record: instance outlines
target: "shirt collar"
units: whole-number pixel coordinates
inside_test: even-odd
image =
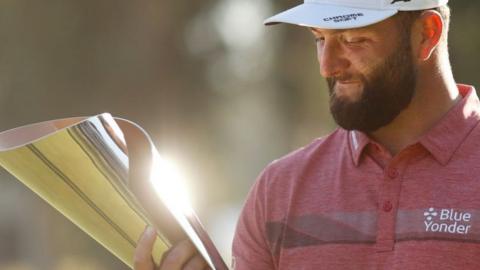
[[[471,131],[477,124],[480,119],[480,102],[474,87],[466,85],[458,85],[459,91],[463,97],[461,101],[456,104],[438,123],[423,136],[421,137],[419,141],[432,155],[435,159],[443,165],[447,164],[456,150]]]
[[[430,152],[435,159],[443,165],[446,165],[463,140],[480,120],[480,102],[475,90],[472,86],[458,84],[458,88],[460,93],[463,97],[461,101],[456,104],[436,125],[420,138],[419,142],[426,150]],[[347,134],[353,161],[356,167],[359,164],[362,154],[369,143],[373,143],[367,135],[358,131],[349,131]]]
[[[365,134],[361,132],[353,130],[347,132],[348,135],[350,148],[355,166],[358,166],[362,154],[365,148],[370,142],[370,138]]]

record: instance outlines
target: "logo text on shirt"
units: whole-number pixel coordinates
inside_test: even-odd
[[[437,210],[434,208],[430,208],[424,212],[425,221],[424,222],[426,232],[436,232],[454,234],[468,234],[471,227],[472,214],[467,212],[463,212],[452,209],[441,209]]]

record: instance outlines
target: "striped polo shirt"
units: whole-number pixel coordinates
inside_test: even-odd
[[[316,140],[311,144],[272,163],[265,169],[250,192],[238,223],[233,248],[235,270],[290,269],[390,269],[399,270],[480,269],[480,126],[480,103],[474,88],[466,85],[458,85],[460,92],[463,97],[448,113],[414,144],[407,147],[393,157],[381,146],[360,132],[338,129],[327,137]]]

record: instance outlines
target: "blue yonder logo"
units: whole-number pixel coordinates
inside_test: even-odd
[[[471,228],[472,214],[468,212],[464,211],[459,211],[452,209],[442,209],[436,210],[435,208],[431,207],[424,212],[424,223],[426,232],[444,233],[455,234],[461,234],[465,235],[468,234]]]

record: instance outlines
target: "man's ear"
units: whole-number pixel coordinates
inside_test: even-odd
[[[444,26],[443,28],[444,22],[441,16],[437,11],[431,10],[423,11],[418,21],[421,33],[420,34],[421,36],[419,46],[419,58],[424,61],[429,59],[439,44],[441,40],[443,33]]]

